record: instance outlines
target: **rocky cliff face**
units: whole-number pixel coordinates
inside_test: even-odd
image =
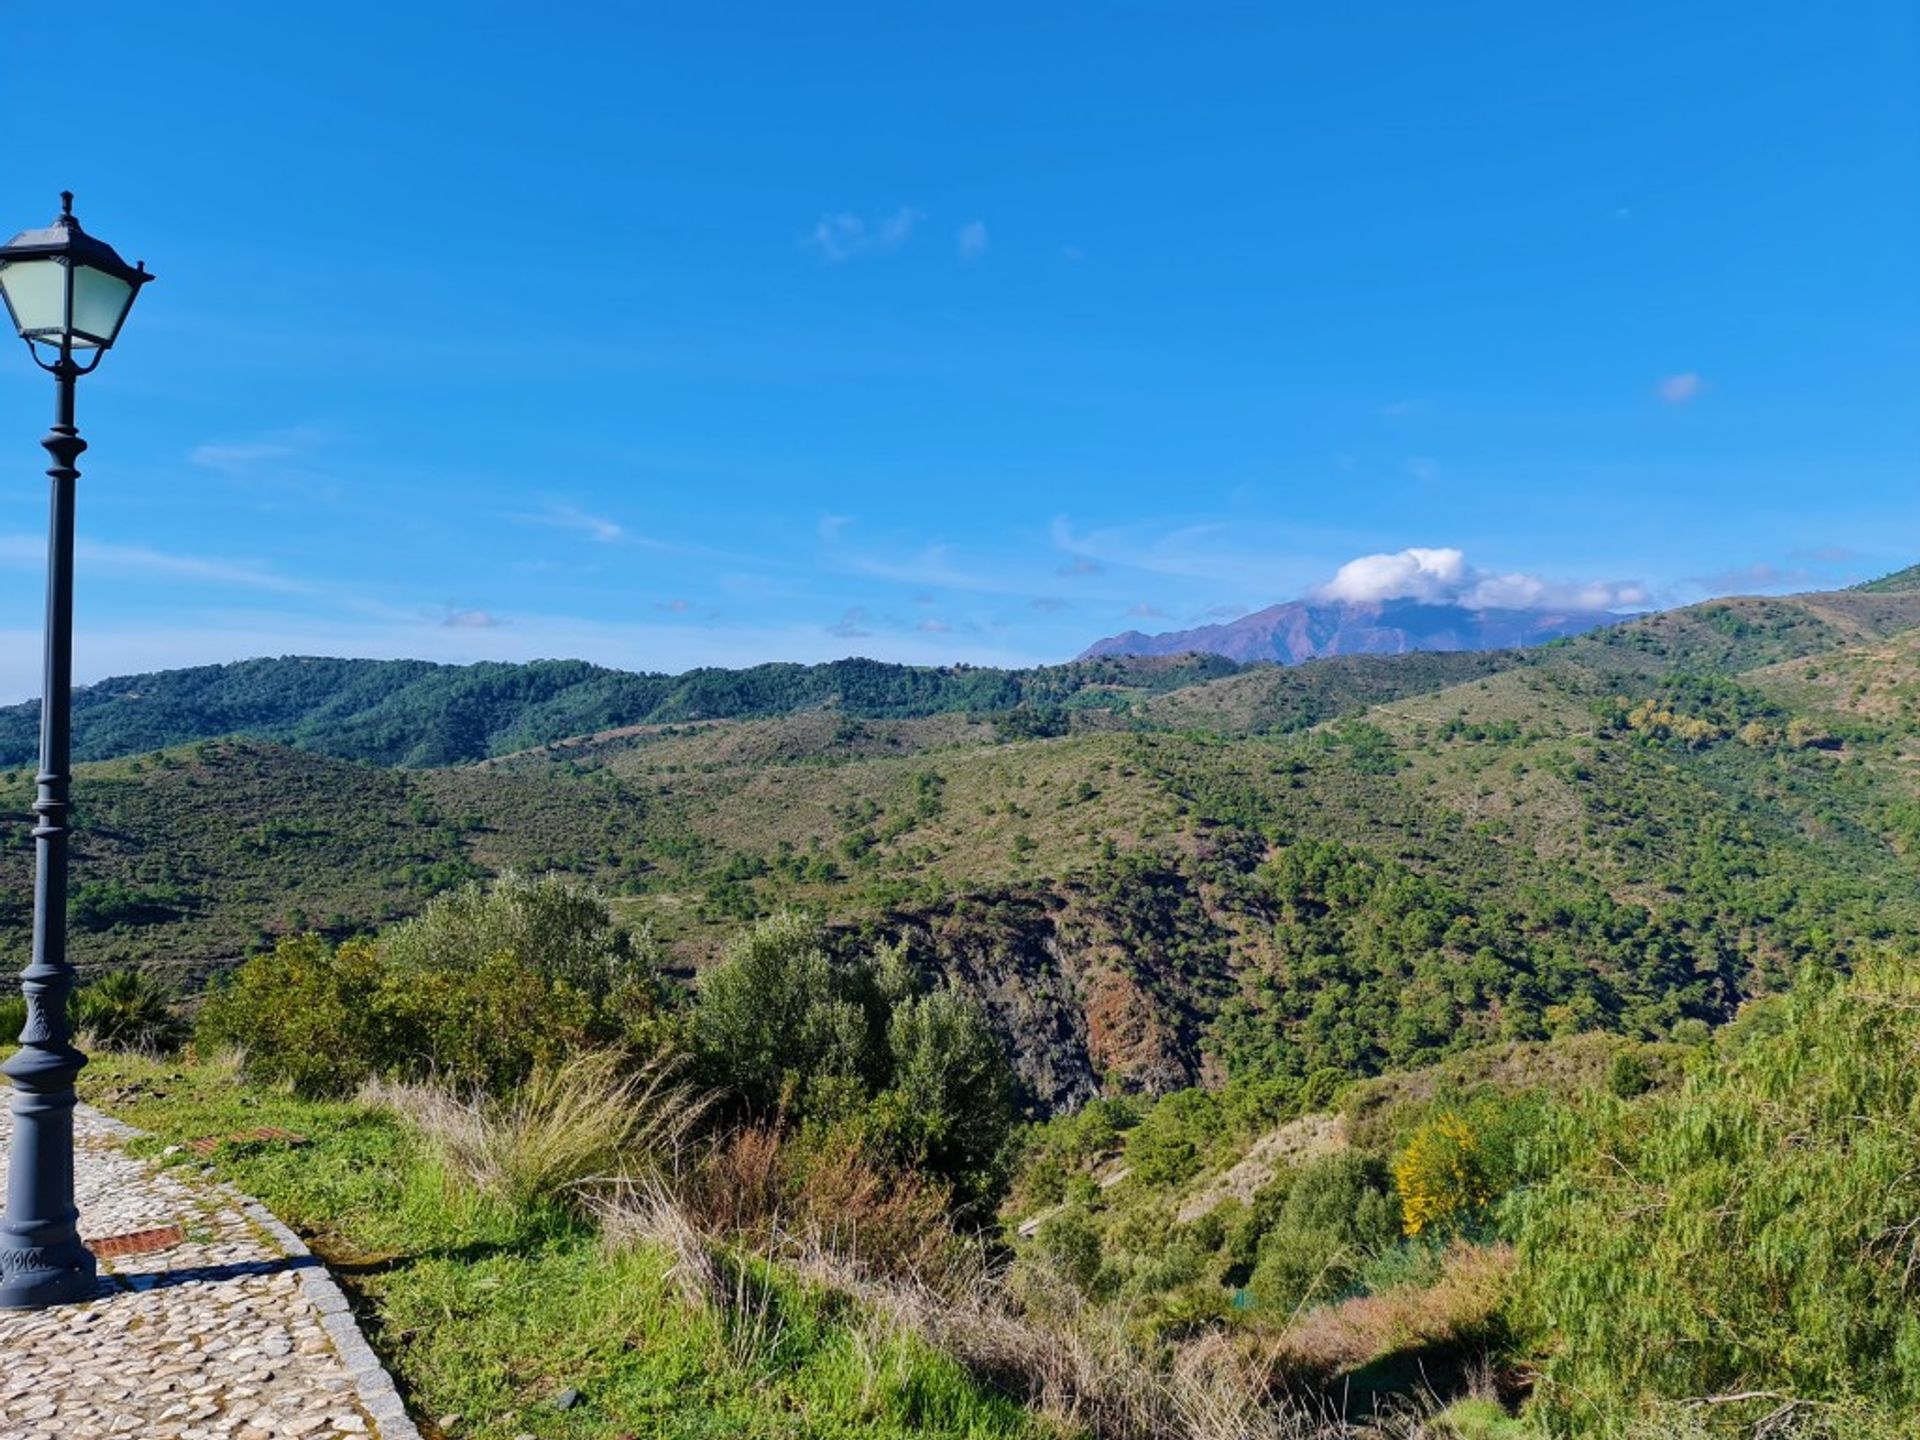
[[[1145,857],[1104,875],[1081,877],[1050,888],[973,894],[931,908],[891,915],[882,928],[904,939],[921,968],[943,976],[981,1002],[1007,1046],[1030,1108],[1036,1115],[1074,1110],[1106,1089],[1160,1094],[1208,1078],[1204,1041],[1219,1001],[1234,990],[1237,966],[1266,950],[1272,917],[1248,912],[1202,876],[1204,857]]]

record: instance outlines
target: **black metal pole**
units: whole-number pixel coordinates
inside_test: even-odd
[[[77,368],[65,352],[54,370],[57,392],[55,422],[42,444],[52,457],[44,683],[41,716],[41,754],[35,810],[36,874],[32,956],[21,980],[28,1007],[20,1048],[2,1068],[13,1084],[13,1125],[6,1213],[0,1225],[0,1309],[38,1308],[91,1297],[97,1292],[95,1259],[79,1239],[74,1194],[73,1110],[76,1104],[75,1081],[86,1057],[73,1046],[67,1005],[76,978],[67,957],[67,932],[74,525],[77,460],[86,447],[73,422]]]

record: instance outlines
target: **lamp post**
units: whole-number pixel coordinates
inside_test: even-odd
[[[67,1007],[75,976],[67,957],[67,927],[74,512],[78,457],[86,447],[74,424],[76,379],[94,369],[115,339],[139,289],[151,278],[142,265],[129,267],[108,244],[86,234],[72,214],[72,194],[65,192],[60,216],[46,229],[24,231],[0,248],[0,296],[36,363],[55,377],[56,399],[54,425],[41,443],[52,457],[44,679],[35,826],[36,864],[32,957],[21,978],[28,1012],[17,1053],[1,1067],[12,1082],[12,1133],[6,1211],[0,1226],[0,1309],[32,1309],[91,1297],[96,1291],[96,1260],[78,1238],[73,1171],[74,1083],[86,1057],[73,1045]]]

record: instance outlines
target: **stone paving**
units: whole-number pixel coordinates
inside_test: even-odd
[[[126,1154],[122,1143],[137,1132],[84,1106],[76,1115],[76,1186],[83,1238],[94,1239],[178,1225],[186,1239],[157,1253],[103,1260],[99,1299],[38,1312],[0,1312],[0,1440],[420,1440],[390,1380],[363,1339],[337,1284],[300,1241],[257,1203],[189,1167],[159,1168]],[[0,1148],[11,1128],[0,1089]]]

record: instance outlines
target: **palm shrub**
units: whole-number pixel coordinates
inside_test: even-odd
[[[146,972],[131,968],[112,971],[75,991],[71,1012],[74,1028],[90,1036],[93,1043],[101,1048],[159,1053],[175,1049],[185,1037],[188,1029],[169,989]]]
[[[1920,1164],[1920,974],[1882,964],[1847,982],[1808,973],[1791,994],[1736,1024],[1677,1090],[1628,1100],[1604,1092],[1557,1113],[1525,1155],[1537,1182],[1509,1203],[1523,1263],[1517,1316],[1545,1353],[1536,1410],[1558,1435],[1626,1433],[1631,1419],[1664,1402],[1720,1401],[1698,1409],[1702,1433],[1746,1435],[1784,1406],[1815,1435],[1825,1415],[1847,1415],[1851,1434],[1895,1433],[1920,1407]]]
[[[142,970],[115,970],[73,992],[68,1013],[75,1030],[87,1033],[91,1044],[103,1048],[157,1053],[173,1050],[185,1038],[189,1028],[169,990]],[[12,1047],[25,1025],[28,1005],[22,995],[15,993],[0,997],[0,1047]]]

